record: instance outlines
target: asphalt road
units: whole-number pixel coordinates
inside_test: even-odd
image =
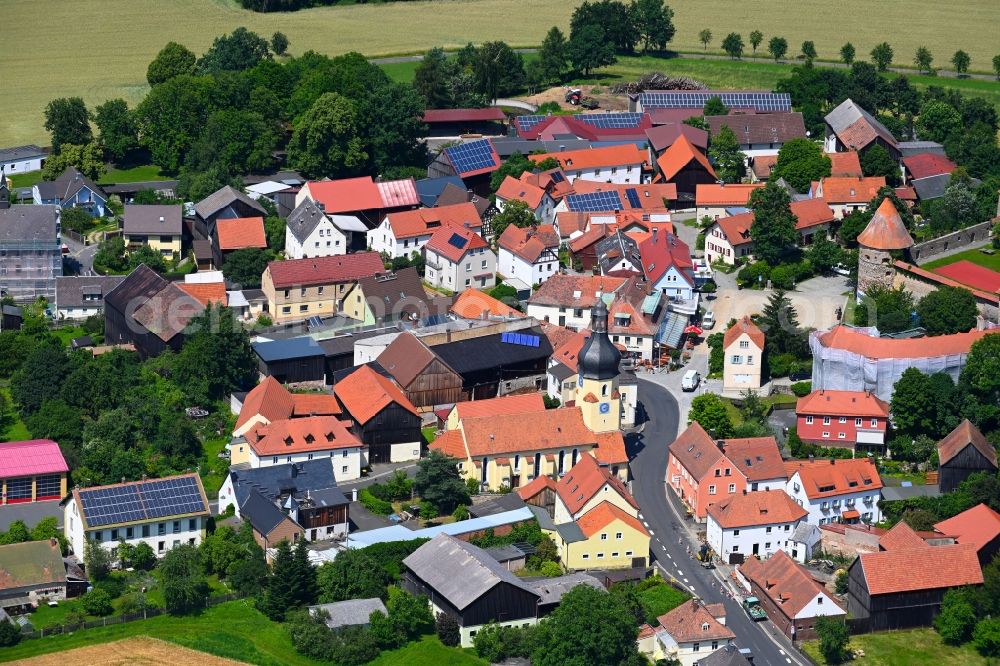
[[[669,445],[678,433],[678,402],[667,388],[639,377],[638,397],[647,419],[638,433],[627,438],[631,463],[633,493],[641,508],[641,517],[653,536],[651,543],[652,558],[666,575],[670,575],[707,603],[724,602],[727,610],[726,624],[736,635],[737,644],[752,651],[756,664],[771,666],[790,664],[802,666],[806,663],[768,621],[755,623],[750,620],[737,602],[720,591],[722,580],[717,570],[704,570],[687,551],[688,545],[695,552],[698,545],[681,526],[683,519],[675,499],[667,490],[665,482]]]

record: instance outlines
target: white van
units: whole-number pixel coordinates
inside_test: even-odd
[[[714,311],[708,311],[703,315],[701,325],[702,330],[710,330],[714,328],[715,322]]]
[[[681,385],[682,391],[688,392],[696,390],[700,383],[700,373],[695,370],[689,370],[683,376]]]

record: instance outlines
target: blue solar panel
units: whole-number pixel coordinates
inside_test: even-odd
[[[622,113],[605,113],[581,114],[574,117],[575,119],[586,123],[598,128],[611,129],[619,129],[634,128],[638,127],[644,114],[632,112]]]
[[[456,233],[453,233],[448,241],[449,244],[459,249],[462,249],[467,245],[468,239]]]
[[[88,527],[100,527],[106,525],[152,520],[159,518],[196,513],[207,510],[200,490],[194,477],[181,477],[172,479],[154,480],[119,486],[80,490],[80,499]]]
[[[791,110],[790,95],[786,93],[754,92],[700,91],[657,91],[641,93],[638,100],[644,110],[659,108],[701,109],[710,98],[717,97],[729,108],[754,109],[759,112],[785,112]]]
[[[516,345],[536,348],[540,346],[540,336],[535,335],[512,332],[510,333],[502,333],[501,338],[501,342]]]
[[[524,115],[516,118],[516,123],[519,131],[524,132],[529,131],[535,127],[544,120],[548,116],[540,115]]]
[[[551,174],[551,178],[554,183],[559,183],[564,181],[564,175],[560,172],[556,171]]]
[[[617,191],[610,191],[606,192],[596,192],[592,193],[567,195],[566,199],[569,210],[581,212],[594,212],[622,210],[623,206],[619,195]]]
[[[637,192],[635,188],[630,188],[625,191],[626,195],[630,204],[634,208],[641,208],[641,202]]]
[[[447,148],[445,152],[451,164],[460,175],[479,170],[498,166],[492,146],[488,139],[479,140]]]

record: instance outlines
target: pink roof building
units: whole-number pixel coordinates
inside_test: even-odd
[[[31,440],[4,443],[0,444],[0,479],[4,485],[3,504],[17,503],[61,498],[66,492],[66,477],[68,466],[57,443],[50,440]]]

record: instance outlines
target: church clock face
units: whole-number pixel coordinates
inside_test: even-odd
[[[600,403],[598,411],[602,414],[606,414],[610,412],[610,404],[606,402]]]

